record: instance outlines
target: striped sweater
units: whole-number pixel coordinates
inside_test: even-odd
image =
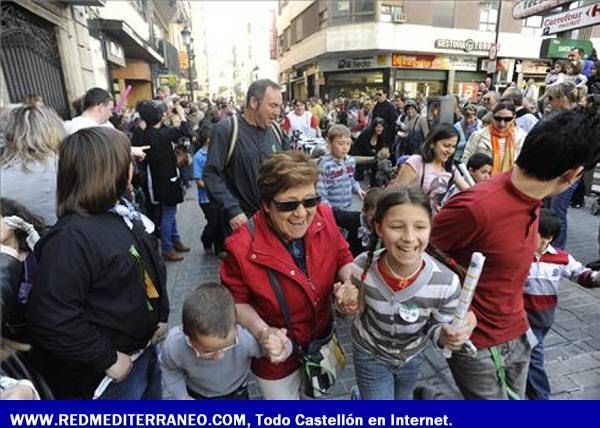
[[[383,254],[384,249],[375,254],[365,280],[365,307],[363,312],[355,318],[352,330],[353,343],[370,352],[376,357],[395,364],[403,364],[424,350],[430,337],[437,344],[442,324],[451,322],[459,300],[460,284],[458,277],[444,265],[436,261],[427,254],[422,254],[425,265],[415,282],[408,287],[394,293],[384,281],[377,267],[377,261]],[[354,260],[352,267],[352,281],[358,287],[366,263],[367,253],[363,253]]]
[[[557,250],[550,245],[540,257],[534,256],[534,260],[530,268],[529,274],[525,284],[524,295],[524,303],[530,324],[535,327],[550,327],[554,320],[554,313],[558,299],[558,288],[561,278],[565,278],[589,288],[592,270],[586,268],[565,251]]]
[[[323,202],[329,203],[334,210],[350,210],[352,205],[353,193],[358,193],[360,189],[360,185],[354,178],[356,163],[353,157],[348,156],[342,161],[334,159],[330,154],[326,154],[319,163],[319,178],[317,184],[317,192],[321,197]]]

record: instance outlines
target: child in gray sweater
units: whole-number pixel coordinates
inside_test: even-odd
[[[182,311],[183,325],[171,329],[162,346],[159,357],[163,379],[163,390],[175,399],[248,399],[247,381],[252,358],[260,358],[265,354],[269,355],[273,362],[286,360],[292,350],[292,344],[283,333],[270,330],[263,332],[260,343],[249,331],[235,323],[236,318],[234,301],[228,290],[220,284],[208,283],[196,288],[185,298]]]

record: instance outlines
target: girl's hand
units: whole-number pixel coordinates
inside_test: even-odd
[[[462,347],[462,346],[469,338],[477,324],[476,318],[473,312],[469,311],[463,325],[459,328],[452,327],[450,324],[443,324],[439,339],[439,346],[443,348],[447,348],[453,351],[459,351]]]
[[[358,289],[348,280],[342,283],[338,282],[334,284],[334,295],[336,299],[336,305],[338,309],[341,313],[348,314],[354,314],[358,310],[359,304],[358,300],[359,294]]]

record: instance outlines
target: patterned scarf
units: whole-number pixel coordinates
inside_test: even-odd
[[[510,123],[503,129],[497,128],[495,123],[492,123],[489,128],[491,139],[493,164],[492,175],[495,175],[510,170],[513,166],[515,158],[515,143],[514,141],[515,127],[514,123]],[[499,140],[503,138],[505,139],[504,153],[501,153],[501,148]]]

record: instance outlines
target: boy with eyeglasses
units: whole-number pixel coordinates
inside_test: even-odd
[[[284,329],[266,328],[260,335],[260,342],[246,329],[236,324],[236,315],[233,297],[225,287],[216,283],[206,283],[193,290],[184,300],[182,311],[182,325],[171,329],[161,349],[159,357],[163,378],[163,389],[175,399],[249,399],[247,384],[252,359],[268,355],[273,363],[286,360],[292,352],[292,345]]]

